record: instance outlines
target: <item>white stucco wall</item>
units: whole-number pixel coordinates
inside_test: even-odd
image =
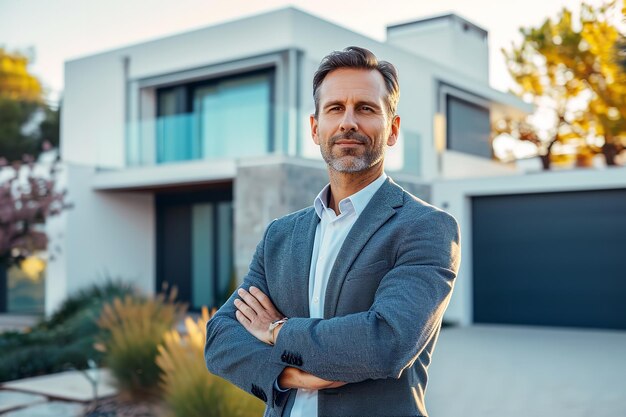
[[[68,201],[74,205],[62,215],[52,220],[48,226],[48,232],[51,237],[51,248],[59,247],[59,251],[54,253],[54,260],[48,263],[46,286],[46,313],[50,314],[66,296],[82,288],[109,278],[119,278],[135,285],[142,291],[148,294],[154,293],[155,261],[155,218],[153,197],[151,193],[111,192],[94,191],[91,187],[95,170],[91,167],[67,163],[64,168],[67,174],[66,185]]]
[[[489,76],[488,46],[486,33],[474,25],[455,15],[445,15],[437,17],[429,18],[388,27],[387,32],[387,43],[399,47],[428,60],[437,62],[447,67],[454,68],[459,72],[476,79],[487,85]]]
[[[64,161],[70,163],[104,167],[123,167],[125,150],[124,135],[124,70],[121,52],[107,55],[99,55],[85,59],[73,61],[65,64],[65,85],[61,126],[61,154]]]
[[[478,177],[513,175],[518,175],[519,171],[514,163],[506,164],[484,158],[446,149],[441,156],[441,173],[440,175],[442,179],[454,179]]]

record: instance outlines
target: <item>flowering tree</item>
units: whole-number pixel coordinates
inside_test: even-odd
[[[30,254],[35,250],[41,250],[46,248],[47,240],[46,234],[40,228],[48,217],[58,214],[70,205],[65,201],[66,193],[55,190],[58,165],[54,163],[45,168],[38,166],[46,172],[35,173],[35,167],[33,161],[27,159],[24,165],[16,164],[11,168],[13,175],[0,184],[0,262],[6,263],[16,258],[21,258]]]
[[[6,311],[6,304],[7,268],[13,263],[22,259],[36,251],[46,249],[48,238],[43,229],[46,219],[59,213],[70,206],[65,200],[66,192],[59,192],[56,188],[56,182],[58,166],[56,162],[47,166],[40,164],[36,167],[32,158],[26,158],[24,164],[15,164],[11,167],[2,167],[1,174],[9,174],[5,181],[0,181],[0,296],[0,311]],[[5,165],[6,161],[0,159],[0,165]]]

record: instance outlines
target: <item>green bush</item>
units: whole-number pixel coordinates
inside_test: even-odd
[[[67,323],[70,319],[75,318],[78,313],[88,310],[99,312],[103,305],[110,302],[115,298],[121,298],[130,295],[137,295],[136,291],[131,285],[119,280],[108,279],[102,284],[92,286],[80,291],[66,299],[55,313],[47,320],[41,322],[35,329],[42,329],[47,330],[52,329],[62,324]]]
[[[5,332],[0,335],[0,382],[62,371],[73,368],[80,369],[86,368],[88,359],[93,359],[98,363],[102,361],[103,354],[94,349],[95,338],[99,331],[96,322],[104,303],[111,301],[115,296],[134,294],[134,290],[127,284],[109,280],[105,284],[90,287],[68,298],[50,318],[39,323],[27,332]]]

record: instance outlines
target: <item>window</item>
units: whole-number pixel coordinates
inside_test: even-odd
[[[490,139],[491,126],[490,125],[490,114],[488,109],[477,104],[456,97],[452,95],[446,95],[446,115],[447,149],[487,158],[492,158],[492,151]]]
[[[156,157],[157,163],[203,159],[228,158],[265,155],[273,150],[272,134],[273,106],[273,69],[263,71],[165,88],[157,89],[157,128]]]

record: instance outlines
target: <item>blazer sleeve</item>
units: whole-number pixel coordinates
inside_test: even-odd
[[[245,391],[254,395],[273,408],[276,397],[274,383],[286,365],[271,361],[272,347],[260,341],[250,334],[236,319],[234,301],[237,297],[236,290],[226,302],[207,323],[207,334],[204,352],[206,365],[209,371],[233,383]],[[267,227],[262,240],[258,245],[250,265],[249,271],[240,287],[247,289],[253,285],[267,293],[268,287],[266,282],[264,262],[264,248],[267,236],[274,222]]]
[[[460,235],[457,221],[444,211],[432,210],[403,226],[394,266],[382,279],[376,292],[372,306],[368,311],[327,319],[292,318],[282,326],[273,352],[272,361],[276,364],[285,363],[285,358],[298,357],[291,365],[324,379],[352,383],[370,379],[399,378],[404,370],[411,366],[436,333],[439,327],[451,295],[460,260]]]

